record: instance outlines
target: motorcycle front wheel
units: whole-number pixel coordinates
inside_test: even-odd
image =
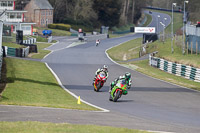
[[[115,92],[114,96],[115,94],[114,99],[113,101],[115,102],[119,99],[120,95],[120,91],[116,91],[118,92]]]
[[[94,88],[94,91],[99,92],[99,90],[101,87],[101,82],[98,82],[96,86],[96,88]]]

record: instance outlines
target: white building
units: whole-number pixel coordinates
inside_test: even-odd
[[[36,23],[24,23],[25,18],[24,17],[24,13],[28,11],[25,11],[15,10],[15,1],[17,0],[0,0],[0,15],[4,10],[5,12],[5,16],[6,14],[5,18],[6,17],[4,21],[4,25],[10,25],[11,27],[11,32],[17,33],[16,32],[16,30],[23,30],[23,34],[26,35],[32,35],[33,31],[33,25]]]

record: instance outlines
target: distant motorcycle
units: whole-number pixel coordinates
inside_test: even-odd
[[[100,43],[100,40],[96,40],[96,45],[97,47]]]
[[[112,101],[116,102],[122,95],[124,90],[125,91],[127,89],[127,85],[125,79],[121,79],[123,80],[118,80],[117,84],[115,85],[110,93],[110,97],[109,100]]]
[[[96,77],[94,84],[93,82],[94,90],[94,91],[98,92],[103,86],[106,80],[106,76],[105,72],[100,72]]]

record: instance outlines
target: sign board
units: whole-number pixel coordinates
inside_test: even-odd
[[[21,30],[17,30],[16,33],[16,43],[19,44],[23,44],[23,31]]]
[[[5,25],[3,25],[3,36],[11,36],[11,26]]]
[[[155,33],[155,27],[135,27],[135,33]]]

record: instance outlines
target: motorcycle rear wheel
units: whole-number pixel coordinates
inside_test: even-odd
[[[117,94],[115,91],[115,96],[113,101],[116,102],[117,102],[117,101],[120,97],[120,91],[117,91]]]
[[[110,94],[109,101],[113,101],[112,96]]]

